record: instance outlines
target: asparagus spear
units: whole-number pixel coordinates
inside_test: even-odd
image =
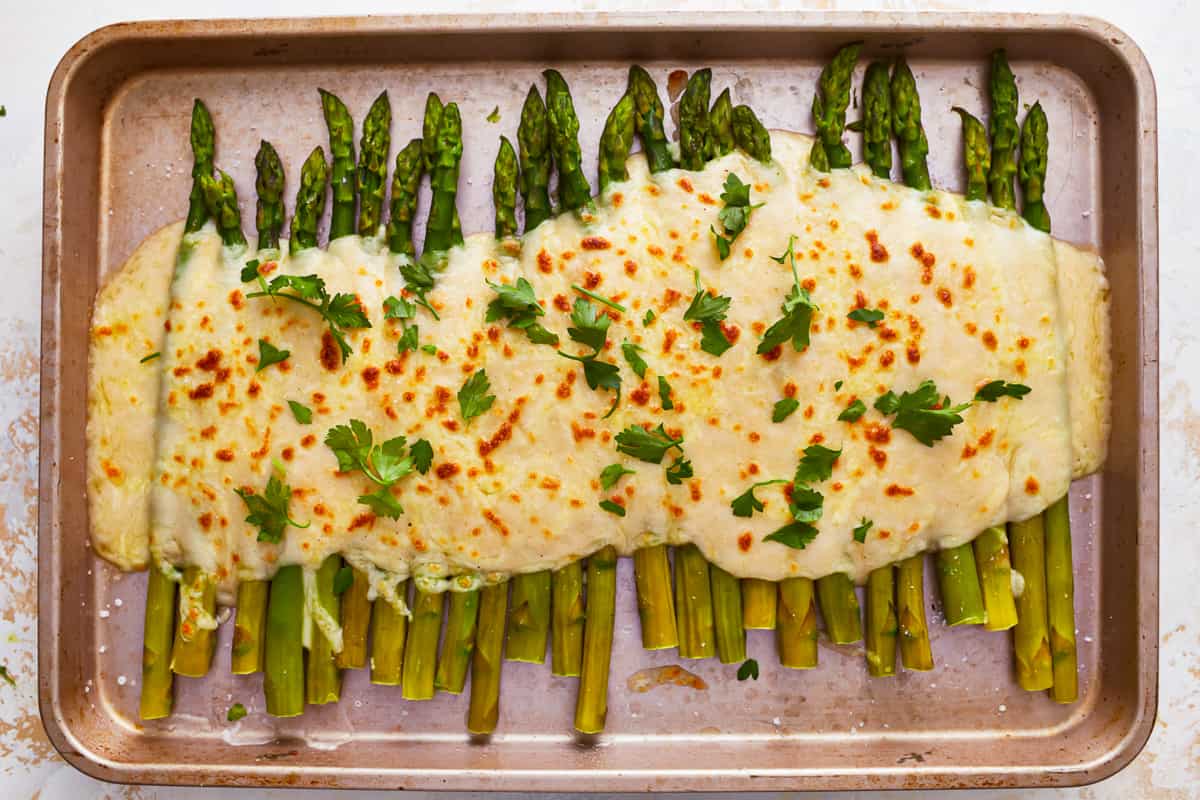
[[[905,60],[901,58],[896,62],[891,79],[891,87],[893,118],[893,131],[898,141],[901,168],[905,184],[915,189],[926,190],[931,188],[927,165],[928,143],[921,121],[921,107],[915,79]]]
[[[550,130],[550,142],[558,172],[558,197],[560,205],[567,210],[576,210],[591,204],[591,189],[583,170],[578,136],[579,124],[568,87],[562,76],[556,70],[550,69],[543,72],[547,85],[546,104]]]
[[[876,177],[890,180],[892,164],[892,134],[893,116],[889,74],[885,62],[875,61],[868,66],[864,77],[863,92],[864,113],[863,124],[864,159]]]
[[[437,147],[434,167],[431,180],[432,199],[426,231],[425,253],[435,253],[448,250],[461,234],[461,228],[457,224],[456,201],[460,162],[463,150],[461,117],[457,104],[451,103],[444,106],[436,139]],[[460,231],[456,237],[455,228]]]
[[[855,42],[842,47],[822,71],[819,80],[818,90],[814,95],[812,110],[816,131],[816,135],[810,156],[811,166],[821,171],[849,167],[851,163],[851,153],[842,140],[854,68],[861,48],[861,42]]]
[[[468,731],[473,734],[488,735],[494,731],[498,718],[508,593],[509,588],[507,582],[486,586],[481,593],[475,653],[472,658],[470,699],[467,722]]]
[[[627,89],[627,93],[633,97],[635,105],[635,125],[652,174],[672,169],[675,165],[668,148],[668,142],[664,129],[664,110],[654,81],[642,67],[633,64],[630,69]]]
[[[319,705],[336,702],[340,699],[341,677],[332,643],[315,623],[308,656],[305,684],[305,699],[308,704]],[[332,619],[340,624],[340,602],[334,591],[335,578],[342,565],[342,558],[336,554],[325,558],[316,573],[316,601]]]
[[[551,646],[552,660],[552,671],[554,675],[575,677],[580,675],[583,654],[585,613],[583,589],[583,567],[581,561],[576,561],[554,572],[552,576],[552,642]]]
[[[1043,194],[1047,167],[1048,139],[1048,125],[1045,113],[1039,102],[1035,102],[1026,115],[1021,131],[1021,147],[1019,169],[1019,177],[1023,198],[1022,215],[1034,228],[1049,233],[1051,225],[1050,218],[1045,206]]]
[[[871,571],[868,577],[866,596],[866,648],[868,672],[873,677],[894,676],[896,669],[895,661],[898,626],[895,587],[894,568],[889,565]]]
[[[689,79],[679,103],[680,167],[689,170],[701,170],[708,159],[710,130],[709,125],[709,110],[711,79],[711,70],[706,68],[694,72]]]
[[[193,106],[190,129],[190,142],[193,154],[193,165],[192,172],[193,182],[189,197],[189,206],[185,226],[185,233],[194,233],[200,230],[209,218],[209,211],[206,204],[201,185],[201,180],[212,175],[215,138],[214,126],[208,109],[201,100],[196,99]]]
[[[679,643],[676,620],[676,613],[672,589],[671,574],[666,545],[661,544],[637,549],[634,553],[635,581],[643,648],[653,650],[676,647]]]
[[[231,653],[231,673],[239,675],[261,672],[263,668],[264,652],[263,637],[266,620],[269,589],[269,581],[261,580],[244,580],[239,583],[233,643]]]
[[[708,151],[707,156],[710,160],[724,156],[733,150],[735,146],[733,123],[733,107],[729,90],[727,87],[718,97],[709,111],[708,118],[710,135],[708,139]]]
[[[417,588],[414,594],[411,625],[404,655],[402,687],[402,696],[409,700],[428,700],[433,698],[435,693],[435,665],[442,622],[444,598],[443,592],[425,592]]]
[[[919,554],[903,560],[897,566],[897,612],[901,661],[904,667],[909,670],[927,671],[933,669],[933,662],[926,619],[924,592],[924,554]]]
[[[279,569],[271,581],[264,650],[264,689],[267,713],[276,717],[293,717],[303,714],[305,697],[304,655],[303,649],[304,595],[302,568],[297,565],[288,565]]]
[[[599,169],[598,178],[599,192],[603,194],[609,184],[629,179],[626,164],[633,141],[635,117],[635,104],[632,95],[626,93],[621,97],[608,116],[599,144]]]
[[[746,659],[746,637],[743,625],[743,609],[739,580],[715,564],[709,565],[714,616],[714,626],[718,657],[721,663],[738,663]]]
[[[277,152],[269,142],[262,140],[255,158],[257,199],[256,212],[257,245],[259,250],[271,249],[278,250],[284,217],[284,205],[283,201],[284,175],[283,167]]]
[[[367,637],[371,619],[372,603],[368,597],[370,588],[368,574],[356,568],[352,568],[352,585],[340,596],[341,616],[341,623],[343,631],[343,645],[341,651],[336,655],[335,662],[339,669],[361,669],[366,666],[367,648]]]
[[[322,149],[318,146],[310,154],[302,166],[301,175],[301,184],[298,190],[295,210],[291,224],[290,251],[293,255],[303,250],[318,246],[317,229],[326,204],[328,168]]]
[[[173,675],[170,664],[170,657],[175,627],[177,586],[158,565],[151,565],[148,576],[147,599],[144,620],[144,637],[142,667],[142,684],[139,713],[142,720],[160,719],[169,716],[173,709]]]
[[[965,196],[967,200],[987,200],[987,179],[991,162],[991,153],[986,130],[980,121],[964,109],[955,106],[952,110],[959,115],[962,121],[962,131],[964,143],[964,162],[967,178]]]
[[[450,591],[450,605],[447,617],[445,634],[434,683],[437,690],[458,694],[462,693],[475,645],[480,598],[480,591],[476,589],[468,591]]]
[[[675,599],[680,657],[689,659],[708,658],[714,655],[715,640],[713,602],[710,580],[710,566],[694,543],[675,548]]]
[[[512,579],[512,594],[506,654],[508,660],[536,663],[544,663],[551,613],[551,574],[548,569],[540,572],[520,574]]]
[[[853,583],[845,573],[833,573],[817,580],[816,584],[818,601],[829,637],[836,644],[850,644],[862,640],[862,632],[859,606]]]
[[[1042,515],[1038,515],[1028,520],[1009,524],[1013,566],[1022,577],[1024,586],[1016,601],[1018,621],[1014,629],[1014,650],[1018,683],[1029,692],[1052,688],[1053,682],[1053,671],[1048,629],[1044,523]]]
[[[782,580],[779,584],[777,646],[781,665],[788,668],[801,669],[816,668],[818,660],[817,637],[817,615],[814,582],[807,578],[793,578]]]
[[[395,686],[401,684],[403,660],[408,619],[389,602],[381,599],[372,606],[370,676],[372,684]],[[396,588],[397,597],[405,598],[407,593],[406,581],[400,581]]]
[[[734,138],[738,148],[757,160],[764,163],[769,163],[771,159],[771,145],[769,133],[759,120],[753,110],[745,105],[739,105],[733,108],[732,121]]]
[[[175,674],[190,677],[204,677],[209,670],[216,641],[215,630],[196,624],[201,614],[215,616],[215,583],[198,567],[189,567],[184,570],[179,590],[180,594],[179,622],[176,626],[171,658],[171,669]],[[185,598],[190,594],[195,599],[190,604]]]
[[[1060,703],[1072,703],[1078,698],[1078,685],[1074,607],[1074,591],[1070,526],[1068,497],[1064,497],[1049,507],[1044,514],[1049,635],[1053,670],[1053,685],[1050,692],[1051,698]]]
[[[741,580],[742,605],[743,609],[743,625],[746,630],[758,629],[775,630],[777,622],[777,610],[778,590],[775,583],[767,580],[747,578]]]
[[[412,257],[415,253],[412,237],[412,227],[417,208],[418,196],[422,174],[423,155],[421,139],[413,139],[397,154],[391,188],[390,213],[387,229],[387,237],[390,251]]]
[[[246,240],[241,229],[241,217],[234,183],[231,177],[223,171],[218,171],[218,177],[207,176],[201,177],[201,185],[205,200],[224,244],[231,247],[246,245]]]
[[[319,89],[321,101],[328,132],[332,167],[330,176],[333,198],[333,202],[329,236],[330,240],[353,234],[355,230],[356,193],[355,188],[355,157],[353,141],[353,122],[350,113],[340,98],[323,89]]]
[[[583,734],[599,734],[604,728],[607,712],[607,697],[615,618],[615,604],[617,569],[617,555],[613,546],[606,546],[589,557],[587,579],[588,593],[583,660],[575,716],[575,728]]]
[[[516,193],[519,180],[517,156],[509,140],[501,135],[499,148],[494,165],[493,198],[495,209],[495,235],[499,241],[517,236],[516,203]]]
[[[1007,538],[1003,525],[986,529],[974,541],[974,551],[986,614],[985,627],[989,630],[1007,630],[1016,624],[1017,618],[1011,580],[1011,564]]]
[[[386,90],[375,99],[365,118],[360,142],[356,186],[360,200],[358,233],[363,236],[375,236],[381,226],[390,144],[391,109]]]
[[[991,161],[988,173],[988,182],[993,204],[1006,209],[1016,208],[1013,179],[1017,172],[1017,150],[1020,134],[1016,119],[1018,103],[1018,96],[1015,78],[1008,64],[1005,51],[1001,49],[992,53],[989,86],[989,94],[991,105],[989,128],[991,139]]]
[[[987,619],[972,544],[968,543],[959,546],[938,551],[936,555],[937,571],[947,623],[952,626],[967,624],[983,624]]]
[[[443,110],[443,105],[436,93],[430,92],[427,96],[423,117],[422,132],[422,143],[423,171],[432,173],[436,165],[438,150],[438,136],[440,129]]]
[[[517,133],[521,179],[521,191],[525,213],[525,232],[531,231],[551,216],[551,210],[548,190],[552,161],[550,142],[549,119],[546,107],[536,86],[531,86],[523,106]]]

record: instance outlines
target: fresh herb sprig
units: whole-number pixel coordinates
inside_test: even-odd
[[[414,452],[423,440],[418,440],[411,449],[406,447],[406,438],[402,435],[375,445],[371,430],[361,420],[351,419],[350,424],[336,426],[328,431],[324,441],[337,458],[339,471],[346,473],[359,471],[379,487],[375,492],[358,497],[358,501],[369,508],[375,515],[396,519],[403,513],[403,508],[391,493],[391,489],[401,480],[414,471],[416,456]]]
[[[719,257],[723,261],[729,257],[733,243],[746,227],[753,210],[762,206],[763,204],[750,205],[750,186],[742,182],[736,174],[730,172],[725,181],[721,198],[725,204],[718,214],[718,219],[722,226],[724,233],[719,233],[714,226],[709,226],[718,250]]]
[[[400,265],[399,270],[405,281],[405,288],[414,295],[417,304],[427,309],[437,321],[441,318],[426,296],[435,287],[437,276],[445,267],[445,252],[441,253],[425,253],[418,260],[406,259]]]
[[[520,277],[514,285],[505,285],[486,282],[498,295],[488,304],[485,321],[490,323],[502,319],[507,319],[508,327],[524,331],[531,343],[555,346],[559,343],[559,337],[541,325],[537,319],[545,314],[545,310],[537,300],[532,286],[524,277]]]
[[[970,402],[954,405],[948,396],[941,397],[933,380],[924,380],[915,391],[904,392],[898,396],[890,390],[876,399],[873,408],[888,416],[895,415],[891,423],[893,428],[907,431],[923,444],[931,448],[936,441],[951,434],[954,427],[964,421],[960,414],[971,406]]]
[[[559,350],[559,355],[582,364],[588,388],[610,390],[616,393],[612,404],[604,418],[611,416],[620,403],[622,382],[618,364],[600,360],[599,356],[606,344],[611,320],[606,314],[597,312],[594,306],[587,299],[577,298],[573,306],[571,317],[573,326],[568,329],[568,334],[572,340],[591,348],[592,352],[584,356],[575,355]]]
[[[718,357],[734,345],[727,339],[720,324],[725,318],[732,301],[730,297],[712,294],[701,285],[699,271],[694,271],[696,292],[684,314],[684,320],[700,323],[702,332],[701,349],[706,352]]]
[[[258,541],[262,542],[277,543],[281,541],[285,527],[290,526],[301,529],[307,528],[310,523],[298,523],[291,519],[288,512],[292,490],[275,475],[271,475],[265,489],[261,494],[247,489],[235,489],[236,494],[243,500],[249,512],[246,522],[259,528]]]
[[[253,261],[247,264],[241,275],[243,282],[257,281],[262,288],[258,291],[247,294],[247,298],[268,297],[275,299],[285,299],[310,308],[318,313],[325,321],[332,337],[338,345],[343,365],[353,350],[345,336],[346,330],[371,328],[371,324],[354,294],[340,293],[330,296],[321,277],[314,275],[300,276],[281,274],[267,282],[258,271],[258,263]]]
[[[792,272],[794,283],[781,308],[783,316],[766,330],[756,352],[761,355],[768,353],[789,340],[797,352],[803,351],[810,344],[810,332],[813,313],[820,309],[812,300],[807,290],[801,285],[795,263],[794,244],[795,236],[790,236],[787,250],[780,256],[771,258],[781,264],[789,264]]]

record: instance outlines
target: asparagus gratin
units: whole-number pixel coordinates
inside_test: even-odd
[[[1068,703],[1077,698],[1068,489],[1072,480],[1100,469],[1106,450],[1109,387],[1107,285],[1099,258],[1048,236],[1046,116],[1035,103],[1018,125],[1017,83],[1002,51],[992,54],[988,126],[962,108],[965,197],[932,188],[916,78],[903,60],[870,63],[861,82],[862,119],[847,124],[859,43],[841,48],[822,72],[812,104],[815,136],[768,130],[703,68],[690,76],[678,100],[678,143],[667,140],[665,107],[651,74],[636,65],[603,127],[594,188],[569,87],[554,69],[527,93],[514,136],[499,138],[493,170],[494,233],[464,236],[456,204],[465,129],[458,105],[429,94],[420,135],[392,151],[391,102],[380,93],[360,127],[335,93],[318,92],[329,138],[303,161],[286,239],[284,164],[267,141],[257,153],[255,236],[246,235],[233,179],[215,167],[216,126],[200,99],[192,111],[193,178],[186,219],[148,238],[100,294],[93,319],[88,430],[90,523],[96,551],[124,569],[148,568],[141,716],[152,720],[172,713],[174,676],[203,677],[210,669],[221,607],[234,606],[233,672],[263,673],[267,712],[283,718],[340,698],[343,670],[361,668],[411,701],[470,691],[469,731],[486,735],[497,727],[503,660],[549,663],[553,674],[579,678],[575,729],[590,735],[605,729],[619,556],[633,556],[643,647],[734,664],[746,662],[746,629],[774,629],[782,667],[817,667],[818,616],[832,643],[864,642],[869,675],[933,669],[923,572],[931,550],[946,623],[1011,630],[1018,683]],[[431,185],[421,251],[413,236],[425,176]],[[845,130],[861,131],[865,164],[853,166]],[[328,244],[319,242],[328,203]]]

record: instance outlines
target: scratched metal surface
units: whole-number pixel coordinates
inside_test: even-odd
[[[47,197],[47,256],[64,255],[58,361],[42,373],[53,424],[43,435],[44,478],[61,478],[61,493],[43,497],[44,602],[42,693],[55,743],[76,749],[67,759],[108,779],[180,782],[481,788],[749,788],[1065,784],[1102,776],[1136,751],[1153,705],[1156,639],[1138,635],[1158,589],[1146,560],[1156,542],[1154,460],[1139,404],[1155,387],[1145,357],[1139,295],[1146,289],[1140,222],[1121,183],[1145,179],[1105,164],[1104,142],[1138,134],[1136,107],[1112,107],[1135,98],[1136,80],[1102,72],[1119,66],[1077,57],[1090,39],[1083,32],[1058,34],[1078,51],[1053,62],[1023,56],[1048,52],[1029,37],[1031,21],[994,17],[956,25],[1010,28],[989,34],[931,20],[891,15],[831,18],[842,30],[805,31],[815,17],[775,15],[741,39],[715,41],[703,32],[609,35],[573,30],[551,38],[514,31],[497,46],[497,31],[513,18],[475,21],[490,29],[487,51],[460,37],[414,38],[401,57],[381,50],[380,37],[406,21],[279,23],[292,33],[306,32],[304,53],[259,45],[246,62],[223,67],[196,30],[165,24],[142,29],[149,39],[172,41],[179,64],[127,77],[87,73],[87,58],[74,79],[95,95],[96,118],[66,134],[62,157],[95,155],[94,196],[69,193],[53,213]],[[190,165],[185,136],[190,99],[201,95],[213,110],[218,130],[217,163],[237,178],[246,213],[250,208],[253,153],[261,137],[277,145],[294,184],[304,153],[326,139],[314,87],[338,91],[359,118],[382,87],[392,96],[395,141],[417,135],[423,94],[433,88],[461,105],[466,126],[461,208],[466,231],[490,228],[490,166],[498,134],[513,135],[523,91],[546,65],[560,68],[574,88],[584,152],[593,152],[603,118],[622,90],[628,63],[635,57],[665,83],[670,70],[713,66],[715,86],[728,85],[773,127],[810,131],[808,108],[817,71],[835,45],[863,31],[870,55],[885,55],[906,44],[922,90],[935,184],[956,187],[960,141],[952,104],[983,111],[984,56],[995,44],[1009,44],[1024,100],[1041,99],[1052,129],[1048,198],[1059,236],[1103,251],[1116,288],[1117,386],[1139,387],[1143,395],[1119,396],[1112,463],[1108,472],[1073,488],[1082,701],[1068,708],[1020,691],[1012,681],[1008,636],[933,625],[936,671],[868,682],[860,648],[823,647],[821,669],[801,674],[777,667],[769,635],[754,631],[748,645],[765,669],[758,683],[739,684],[715,661],[687,665],[710,685],[704,692],[671,687],[636,694],[624,682],[635,671],[675,659],[640,650],[630,564],[622,561],[608,731],[597,743],[581,743],[569,733],[575,683],[530,665],[506,664],[500,733],[484,745],[463,736],[466,697],[408,704],[359,673],[348,676],[341,706],[313,710],[297,721],[272,721],[261,709],[259,680],[228,676],[228,625],[209,679],[180,682],[175,718],[142,728],[136,720],[143,575],[122,575],[96,559],[71,553],[83,538],[81,379],[64,368],[85,348],[86,309],[97,285],[147,233],[182,215]],[[1143,591],[1140,604],[1113,606],[1117,583]],[[224,709],[239,700],[253,713],[235,728],[224,722]],[[236,42],[249,26],[203,28]],[[932,615],[937,621],[936,590],[928,587]],[[498,124],[484,119],[499,106]]]

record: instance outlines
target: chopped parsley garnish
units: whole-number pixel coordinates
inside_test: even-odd
[[[783,317],[770,326],[765,332],[756,352],[761,355],[768,353],[778,346],[790,340],[795,350],[799,352],[807,348],[810,342],[810,332],[813,312],[819,308],[812,300],[807,291],[801,286],[795,264],[794,245],[795,236],[790,236],[787,250],[780,257],[770,257],[780,264],[789,263],[794,281],[793,286],[782,306]]]
[[[804,484],[820,482],[831,477],[833,465],[841,454],[841,450],[833,450],[818,444],[808,446],[803,450],[804,454],[797,467],[794,478],[795,484]]]
[[[276,348],[275,346],[263,339],[258,339],[259,351],[259,362],[255,372],[260,372],[273,364],[280,363],[288,359],[291,354],[289,350]]]
[[[415,302],[430,311],[435,319],[441,319],[436,310],[428,301],[427,294],[434,288],[436,281],[436,274],[444,268],[445,263],[444,254],[426,253],[417,260],[405,260],[400,266],[400,272],[405,281],[405,286],[416,298]]]
[[[652,323],[654,322],[657,316],[653,309],[648,309],[643,317],[642,322],[644,327],[648,327]]]
[[[763,204],[750,205],[750,186],[742,182],[736,174],[730,173],[726,178],[721,196],[724,206],[717,215],[725,233],[718,233],[715,227],[710,226],[710,230],[715,239],[719,256],[722,261],[728,258],[733,243],[745,228],[753,210]]]
[[[519,277],[515,285],[504,285],[486,282],[499,295],[489,303],[484,320],[489,323],[502,319],[508,320],[508,327],[523,330],[532,343],[555,346],[559,343],[559,337],[542,326],[537,319],[545,314],[544,308],[538,303],[531,285],[525,278]]]
[[[885,415],[895,415],[891,427],[907,431],[923,444],[932,448],[934,442],[950,434],[954,426],[962,422],[961,412],[970,406],[969,402],[953,406],[949,397],[940,398],[935,383],[930,379],[921,383],[916,390],[897,395],[891,390],[876,399],[874,407]]]
[[[608,362],[598,360],[595,353],[585,356],[575,356],[559,350],[559,354],[569,359],[580,362],[584,369],[584,376],[589,388],[612,390],[616,392],[616,396],[611,407],[604,417],[610,416],[615,410],[620,401],[621,391],[621,379],[618,365]]]
[[[241,703],[235,703],[227,710],[227,721],[232,722],[236,722],[246,717],[248,713],[246,707]]]
[[[763,541],[771,541],[780,543],[790,548],[804,550],[815,538],[819,531],[809,523],[798,521],[794,521],[765,536]]]
[[[873,329],[884,319],[884,313],[877,309],[857,308],[847,314],[847,318],[851,320],[864,323]]]
[[[607,332],[612,320],[606,314],[597,314],[594,306],[582,297],[575,300],[571,318],[574,325],[568,332],[572,340],[593,348],[593,352],[584,356],[576,356],[560,350],[558,355],[582,363],[586,382],[591,390],[602,389],[616,391],[616,396],[605,418],[612,415],[620,401],[622,384],[618,364],[599,360],[598,356],[606,344]]]
[[[0,679],[2,679],[10,685],[14,687],[17,685],[15,680],[12,676],[6,664],[0,664]]]
[[[427,474],[431,466],[433,458],[433,450],[429,441],[425,439],[419,439],[410,446],[410,456],[412,457],[414,468],[421,474]]]
[[[743,662],[739,667],[737,671],[737,680],[740,682],[749,679],[758,680],[760,674],[758,662],[755,659],[751,658]]]
[[[862,517],[860,524],[853,529],[853,537],[856,542],[860,543],[864,543],[868,532],[873,526],[873,521]]]
[[[625,359],[639,379],[644,379],[648,366],[640,354],[644,349],[640,346],[625,340],[621,345],[621,349]]]
[[[353,568],[348,565],[343,565],[335,575],[333,583],[333,592],[335,596],[340,596],[350,589],[353,584],[354,580]]]
[[[626,509],[619,504],[609,499],[606,499],[599,502],[599,507],[607,511],[620,517],[626,516]]]
[[[501,117],[500,112],[498,105],[486,116],[486,121],[494,124],[499,122]]]
[[[627,468],[623,465],[618,463],[614,463],[607,466],[601,471],[600,478],[602,489],[606,491],[615,486],[619,479],[625,475],[629,475],[636,474],[636,472]]]
[[[277,543],[281,541],[284,530],[288,525],[301,529],[309,527],[309,523],[300,524],[288,517],[288,510],[292,489],[273,474],[269,479],[265,490],[261,495],[250,490],[234,489],[250,512],[244,521],[259,528],[258,541],[262,542]]]
[[[842,380],[837,380],[834,384],[835,391],[840,390],[844,383],[844,381]]]
[[[663,410],[674,410],[674,404],[671,398],[672,388],[664,376],[658,376],[658,387],[661,406]]]
[[[438,351],[437,346],[431,343],[423,345],[418,348],[423,352],[430,355],[436,355]]]
[[[5,106],[1,105],[0,106],[0,117],[6,117],[7,115],[7,110]]]
[[[259,281],[265,291],[267,287],[259,272],[260,262],[256,258],[245,263],[243,268],[240,273],[240,278],[242,282]]]
[[[862,400],[857,398],[852,402],[839,414],[837,420],[853,423],[860,419],[866,411],[866,407]]]
[[[814,524],[822,518],[824,498],[822,494],[808,485],[831,478],[833,465],[841,454],[841,450],[832,450],[821,445],[811,445],[806,447],[795,472],[790,493],[789,508],[792,521],[765,537],[764,541],[777,542],[794,549],[804,549],[820,533]],[[747,511],[746,516],[763,509],[762,504],[753,498],[753,485],[750,490],[734,502],[741,502],[734,510],[735,516],[740,511]],[[764,485],[782,481],[768,481],[754,486]]]
[[[813,523],[819,520],[823,514],[823,505],[824,497],[820,492],[807,486],[794,485],[792,491],[792,497],[790,505],[790,509],[794,519],[801,522]]]
[[[681,485],[683,480],[690,478],[694,476],[692,462],[681,455],[676,457],[672,464],[666,469],[666,477],[669,484],[674,485]]]
[[[786,397],[775,403],[772,414],[772,422],[777,423],[782,422],[798,409],[799,405],[799,401],[794,398]]]
[[[627,309],[622,305],[610,299],[589,290],[577,284],[572,284],[571,288],[575,291],[588,297],[621,313],[626,313]]]
[[[419,346],[419,326],[415,324],[411,325],[405,325],[403,335],[397,340],[397,353],[403,353],[409,351],[415,351]],[[432,353],[436,353],[436,346],[428,343],[425,347],[433,348]]]
[[[491,408],[496,398],[494,394],[488,394],[491,387],[485,370],[481,369],[473,373],[464,383],[457,396],[463,420],[468,422],[472,419],[484,413]]]
[[[308,407],[296,401],[288,400],[288,405],[294,417],[298,423],[306,425],[311,424],[312,420],[312,410]]]
[[[154,360],[159,358],[161,356],[161,352],[156,351],[140,359],[139,363],[147,363]]]
[[[1031,392],[1031,387],[1016,383],[1008,383],[1002,380],[996,380],[988,383],[979,388],[974,397],[975,401],[996,402],[1001,398],[1007,396],[1018,400]]]
[[[701,350],[719,357],[732,346],[724,334],[720,324],[725,318],[732,298],[713,294],[701,286],[699,272],[695,271],[696,293],[683,317],[685,321],[699,322],[702,326]]]
[[[682,449],[683,438],[674,438],[668,434],[661,423],[656,428],[649,430],[632,424],[616,435],[617,451],[649,463],[660,464],[667,452],[674,448]]]
[[[756,489],[767,486],[788,483],[783,478],[756,482],[744,492],[732,501],[731,508],[734,516],[748,518],[752,516],[754,512],[764,510],[765,506],[754,494]]]
[[[262,291],[248,293],[247,298],[265,297],[286,299],[308,307],[317,312],[327,323],[329,332],[338,345],[343,364],[353,351],[345,336],[345,330],[370,328],[371,324],[354,294],[340,293],[330,296],[327,291],[323,279],[316,275],[301,276],[287,275],[278,275],[268,283],[264,282],[258,274],[256,265],[251,279],[257,279],[264,287]],[[242,274],[243,280],[251,269],[248,265]]]
[[[345,473],[359,471],[380,488],[371,494],[359,496],[358,501],[369,508],[375,515],[396,519],[403,513],[403,508],[391,493],[392,487],[413,471],[416,456],[411,451],[405,456],[406,437],[401,436],[390,439],[378,445],[374,444],[372,432],[361,420],[351,419],[349,425],[339,425],[329,430],[324,443],[333,451],[338,462],[338,470]]]
[[[419,342],[419,326],[406,322],[415,316],[417,305],[407,299],[390,296],[384,300],[385,319],[392,319],[401,320],[403,332],[397,344],[398,353],[417,350]]]

